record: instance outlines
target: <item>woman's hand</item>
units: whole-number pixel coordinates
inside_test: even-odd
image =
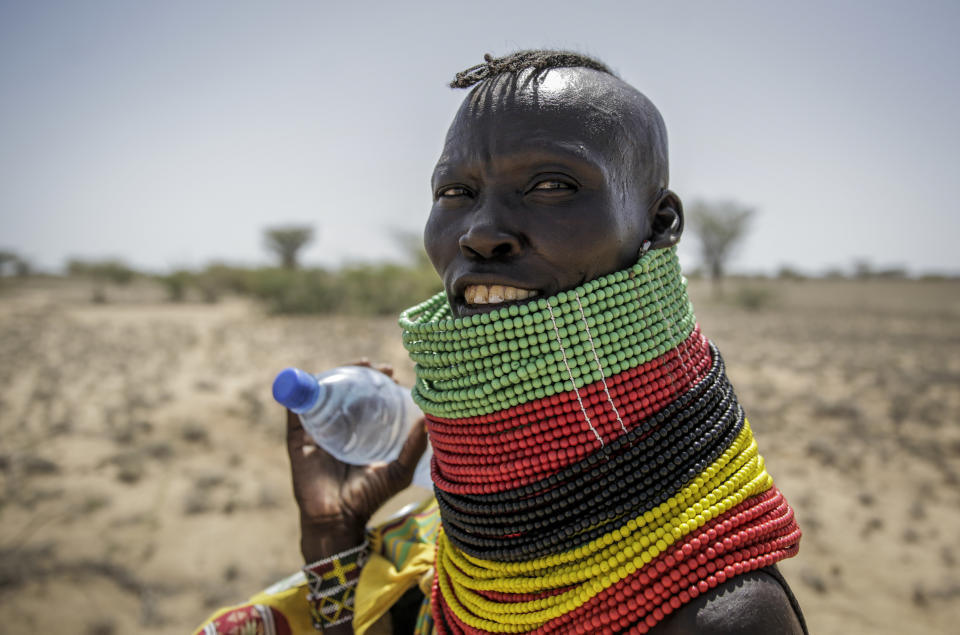
[[[423,419],[414,424],[398,458],[390,463],[379,463],[366,466],[353,466],[338,460],[318,446],[303,428],[297,414],[287,410],[287,443],[290,460],[294,493],[300,511],[301,529],[301,550],[307,563],[331,556],[362,543],[366,526],[371,516],[383,503],[410,484],[414,470],[427,445],[427,436]],[[379,365],[375,368],[392,378],[393,370],[387,365]],[[371,366],[369,362],[363,361],[357,365]]]

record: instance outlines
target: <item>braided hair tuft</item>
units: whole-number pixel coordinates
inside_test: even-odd
[[[516,74],[525,69],[532,69],[538,71],[554,68],[570,67],[589,68],[611,75],[615,75],[607,66],[597,60],[575,52],[559,50],[541,50],[521,50],[500,58],[495,58],[489,53],[484,55],[484,62],[457,73],[453,81],[449,84],[451,88],[467,88],[503,73]]]

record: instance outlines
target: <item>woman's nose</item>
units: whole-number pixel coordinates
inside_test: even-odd
[[[521,247],[521,240],[516,233],[493,222],[489,219],[484,219],[472,224],[466,233],[459,238],[459,247],[463,255],[471,259],[482,259],[505,258],[519,254]]]

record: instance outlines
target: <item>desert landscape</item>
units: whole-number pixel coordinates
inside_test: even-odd
[[[317,371],[364,357],[393,364],[402,384],[413,376],[393,317],[273,317],[248,299],[226,298],[214,304],[165,302],[162,291],[145,284],[107,290],[104,303],[91,303],[89,287],[57,278],[20,282],[4,279],[0,291],[0,624],[7,635],[61,632],[89,635],[189,633],[217,607],[239,601],[300,567],[297,514],[288,479],[281,410],[270,397],[274,373],[290,364]],[[714,299],[704,282],[690,284],[703,331],[718,343],[774,478],[796,509],[804,534],[799,556],[782,564],[815,634],[955,633],[960,613],[960,282],[945,280],[729,280],[725,300]],[[427,495],[417,490],[405,492],[407,499]]]

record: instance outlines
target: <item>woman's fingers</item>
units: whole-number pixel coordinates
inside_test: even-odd
[[[399,456],[393,461],[387,464],[385,477],[387,478],[389,487],[392,491],[391,496],[410,485],[417,465],[426,450],[428,438],[425,425],[425,420],[422,418],[413,424]]]
[[[301,422],[299,416],[291,410],[286,409],[286,427],[288,435],[292,432],[299,430],[303,430]]]
[[[421,417],[413,424],[399,456],[396,461],[408,468],[412,472],[423,455],[427,447],[428,437],[425,424],[425,419]]]

